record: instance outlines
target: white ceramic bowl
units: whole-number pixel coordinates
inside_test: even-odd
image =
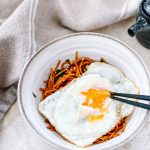
[[[20,78],[18,92],[19,103],[20,109],[24,118],[27,122],[36,132],[41,137],[50,144],[58,148],[62,149],[75,150],[82,149],[68,142],[56,133],[50,131],[46,129],[45,124],[42,117],[38,111],[37,108],[40,101],[41,95],[39,88],[44,86],[43,81],[48,78],[51,67],[54,67],[58,59],[62,60],[74,58],[75,53],[78,49],[80,56],[85,56],[93,58],[98,60],[102,57],[106,59],[110,63],[117,67],[130,79],[134,81],[139,88],[141,94],[150,94],[150,85],[149,74],[147,69],[140,57],[128,46],[122,42],[116,39],[106,35],[93,33],[79,33],[62,37],[55,40],[49,43],[40,49],[30,60],[25,66],[23,70],[22,74]],[[116,138],[110,140],[101,144],[93,145],[83,149],[94,150],[114,149],[130,140],[141,127],[146,119],[148,111],[140,108],[135,108],[135,109],[131,116],[128,117],[126,129],[124,133]],[[33,98],[32,91],[37,95],[37,98]]]

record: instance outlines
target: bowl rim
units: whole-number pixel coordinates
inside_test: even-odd
[[[89,35],[107,38],[112,40],[116,42],[117,42],[125,47],[130,50],[130,51],[139,61],[143,67],[145,71],[146,75],[148,79],[149,85],[150,83],[150,74],[148,69],[146,65],[142,59],[136,51],[132,48],[120,40],[111,36],[105,34],[92,32],[80,32],[78,33],[74,33],[65,35],[57,38],[47,43],[43,46],[37,50],[33,56],[26,62],[21,72],[21,73],[18,84],[17,97],[18,101],[19,109],[23,118],[28,125],[34,132],[37,135],[47,143],[52,146],[60,149],[60,148],[65,150],[69,150],[71,149],[61,147],[57,145],[56,144],[49,141],[41,134],[38,131],[32,124],[28,119],[28,117],[26,116],[22,102],[21,95],[22,95],[21,92],[23,80],[25,74],[28,67],[35,57],[42,51],[47,47],[55,43],[64,39],[70,38],[70,37],[86,35],[87,36]],[[127,139],[123,141],[119,144],[117,145],[115,145],[112,147],[106,149],[109,150],[115,149],[122,146],[127,143],[141,130],[145,123],[148,117],[149,111],[147,111],[144,119],[142,123],[141,123],[139,128],[131,135]]]

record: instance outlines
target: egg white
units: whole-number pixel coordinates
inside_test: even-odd
[[[109,80],[112,84],[113,86],[113,90],[114,92],[137,94],[139,93],[139,90],[133,82],[126,78],[122,72],[117,68],[109,64],[108,64],[101,62],[93,62],[89,67],[86,73],[84,74],[99,74],[101,78],[102,77]],[[123,103],[116,101],[115,103],[119,106],[117,106],[119,111],[121,111],[120,115],[122,119],[123,118],[131,114],[134,108],[134,106]],[[132,100],[134,100],[133,98]]]
[[[113,91],[117,92],[132,93],[137,93],[138,91],[135,85],[122,74],[120,70],[108,64],[97,62],[93,62],[89,67],[87,71],[83,76],[73,80],[73,81],[66,86],[60,90],[49,96],[43,101],[39,105],[39,110],[50,122],[56,129],[59,133],[69,141],[77,145],[82,147],[90,145],[100,137],[107,133],[116,126],[120,119],[125,117],[129,115],[133,110],[133,106],[121,103],[111,99],[112,98],[107,98],[107,104],[108,111],[104,115],[104,119],[93,122],[89,122],[87,118],[90,115],[96,115],[100,113],[99,110],[81,104],[85,101],[85,97],[80,93],[92,88],[104,89]]]

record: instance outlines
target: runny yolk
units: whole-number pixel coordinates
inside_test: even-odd
[[[106,90],[105,90],[89,89],[89,90],[85,92],[81,92],[81,94],[83,94],[86,98],[85,102],[81,105],[92,107],[95,109],[99,109],[101,113],[101,115],[89,115],[88,117],[88,121],[91,122],[98,120],[100,120],[104,118],[104,111],[105,113],[107,109],[106,108],[104,105],[105,105],[105,102],[108,97],[110,97],[110,92]]]

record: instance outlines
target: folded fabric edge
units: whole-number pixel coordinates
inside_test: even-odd
[[[2,88],[1,90],[0,88],[0,98],[1,96],[0,101],[0,122],[1,122],[4,116],[7,112],[13,103],[15,102],[17,96],[16,92],[17,94],[17,88],[18,82],[16,82],[16,83],[4,90],[6,91],[4,93]]]

